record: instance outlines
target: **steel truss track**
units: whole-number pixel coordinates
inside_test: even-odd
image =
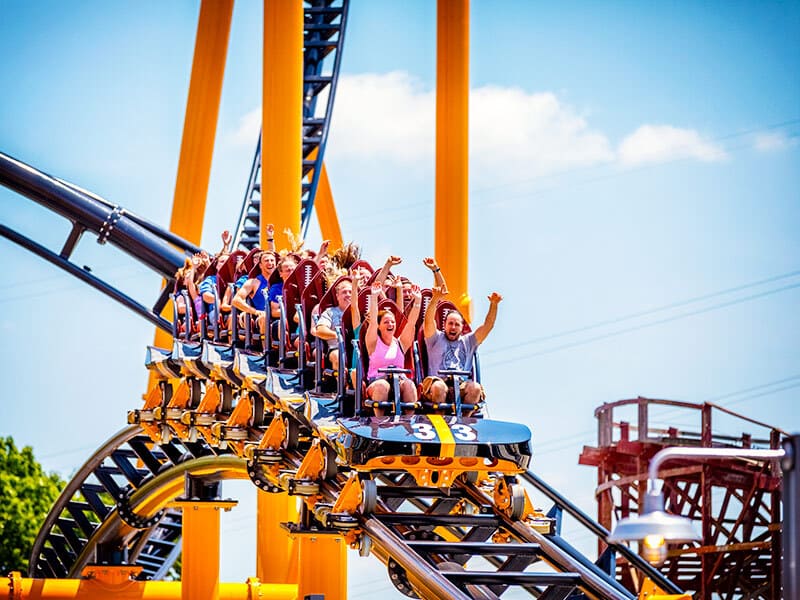
[[[55,504],[35,544],[30,575],[40,577],[75,577],[89,561],[136,563],[146,568],[141,577],[156,578],[163,576],[179,552],[180,515],[163,508],[183,490],[183,475],[208,473],[220,478],[254,478],[252,463],[241,457],[246,447],[256,448],[275,418],[303,424],[305,408],[295,403],[303,391],[290,385],[275,385],[271,391],[255,392],[251,383],[250,389],[233,392],[238,399],[220,413],[203,413],[201,420],[192,401],[180,415],[163,403],[157,444],[135,427],[125,429],[103,445],[81,469]],[[593,599],[632,600],[635,596],[615,579],[615,561],[606,554],[596,561],[587,558],[560,535],[560,514],[567,511],[600,538],[607,532],[531,472],[522,478],[555,503],[551,512],[559,526],[543,534],[532,522],[516,520],[494,504],[491,476],[474,484],[460,479],[450,488],[419,487],[409,474],[395,471],[375,474],[375,503],[355,512],[362,554],[372,553],[387,566],[396,587],[408,595],[429,598],[498,598],[510,588],[522,588],[534,597],[555,600],[584,596]],[[269,464],[281,473],[297,473],[317,437],[308,429],[286,449],[271,454]],[[339,464],[313,484],[320,501],[334,507],[350,477],[348,466]],[[263,375],[268,381],[300,382],[290,370],[265,370],[250,360],[252,369],[239,375],[251,382]],[[189,368],[194,395],[216,387],[198,367],[200,359],[190,359],[183,352],[183,366]],[[304,505],[304,515],[296,526],[303,530],[336,531],[337,524],[321,521]],[[232,414],[246,399],[252,412],[247,422],[260,424],[224,430]],[[634,555],[627,558],[669,592],[680,591]],[[278,493],[304,493],[301,486],[279,482],[261,488]],[[202,422],[199,438],[179,423]],[[219,448],[230,447],[238,456]],[[226,435],[231,442],[220,443]]]
[[[181,527],[181,513],[170,509],[159,512],[154,520],[136,516],[134,500],[136,493],[155,478],[187,461],[216,455],[208,445],[183,443],[175,439],[166,444],[156,445],[136,427],[127,427],[108,440],[78,471],[57,500],[47,517],[34,544],[28,576],[46,578],[77,577],[88,562],[127,562],[143,567],[140,579],[161,579],[180,553]],[[113,520],[120,528],[111,535],[107,530]]]
[[[304,11],[304,55],[302,168],[301,225],[302,235],[306,236],[320,179],[340,67],[348,10],[349,0],[306,0]],[[261,135],[259,135],[249,176],[248,183],[234,238],[234,246],[249,251],[260,244],[261,178]]]

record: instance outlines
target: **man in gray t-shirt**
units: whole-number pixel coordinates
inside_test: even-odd
[[[495,292],[488,297],[490,305],[484,322],[472,332],[463,336],[464,318],[455,310],[448,313],[445,319],[444,331],[438,331],[435,322],[436,306],[443,297],[442,288],[435,287],[424,319],[423,328],[428,356],[428,375],[422,383],[422,396],[436,406],[446,401],[448,390],[447,385],[437,374],[442,370],[452,370],[471,371],[476,350],[492,329],[496,320],[498,304],[502,301],[502,296]],[[465,381],[460,385],[461,397],[465,403],[476,405],[484,398],[483,388],[478,382]]]

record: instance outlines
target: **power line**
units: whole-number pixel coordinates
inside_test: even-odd
[[[660,306],[655,308],[633,313],[623,316],[605,320],[593,324],[571,329],[540,337],[515,345],[489,350],[481,354],[485,356],[504,351],[510,348],[517,348],[531,345],[607,326],[684,306],[717,297],[800,275],[800,270],[779,275],[733,287]]]
[[[525,354],[504,360],[491,361],[487,362],[487,366],[492,366],[500,364],[511,364],[526,359],[553,353],[566,349],[588,344],[639,330],[656,326],[691,316],[694,316],[778,293],[800,287],[800,283],[795,283],[775,289],[770,290],[703,308],[686,312],[647,323],[621,329],[586,339],[564,344],[548,349],[532,353]],[[517,344],[503,349],[503,351],[518,349],[523,344]]]

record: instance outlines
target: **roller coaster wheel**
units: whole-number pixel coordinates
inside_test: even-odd
[[[360,512],[364,515],[368,515],[373,512],[377,504],[377,485],[375,481],[371,479],[366,479],[361,481],[362,491],[362,499],[359,508]]]
[[[413,598],[420,598],[414,590],[409,581],[405,569],[398,564],[393,558],[390,558],[387,563],[387,567],[391,582],[399,592],[408,597]]]
[[[296,449],[299,439],[299,423],[293,418],[288,415],[284,415],[283,417],[286,434],[283,444],[284,449],[291,450]]]
[[[319,493],[319,483],[315,481],[304,479],[306,480],[299,480],[291,479],[289,482],[289,487],[288,491],[290,495],[307,496],[312,496]]]
[[[334,529],[343,530],[351,530],[356,528],[359,524],[357,520],[350,515],[344,513],[340,514],[336,513],[330,513],[327,518],[327,526]]]
[[[518,484],[512,484],[509,486],[509,490],[511,497],[510,505],[507,510],[507,513],[510,518],[514,520],[518,520],[523,516],[525,504],[525,495],[524,488]]]
[[[247,473],[252,482],[261,490],[268,493],[280,493],[284,491],[280,486],[274,484],[267,479],[264,473],[263,468],[257,461],[251,461],[253,460],[247,462]]]
[[[254,427],[260,427],[264,425],[265,421],[265,403],[263,397],[257,394],[252,394],[252,406],[253,408],[252,423]]]
[[[281,463],[283,459],[283,455],[281,452],[269,449],[257,451],[256,458],[257,462],[264,464],[276,464]]]
[[[191,402],[189,405],[189,409],[195,409],[199,406],[200,400],[202,394],[202,390],[201,381],[196,378],[191,378],[190,383],[191,388],[190,393]]]

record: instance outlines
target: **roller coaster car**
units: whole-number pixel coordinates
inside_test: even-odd
[[[526,471],[531,458],[531,431],[523,424],[465,417],[434,415],[411,415],[404,416],[339,419],[340,432],[331,440],[337,452],[356,471],[406,471],[412,474],[419,485],[443,487],[449,486],[458,475],[466,472],[487,471],[512,474]]]

